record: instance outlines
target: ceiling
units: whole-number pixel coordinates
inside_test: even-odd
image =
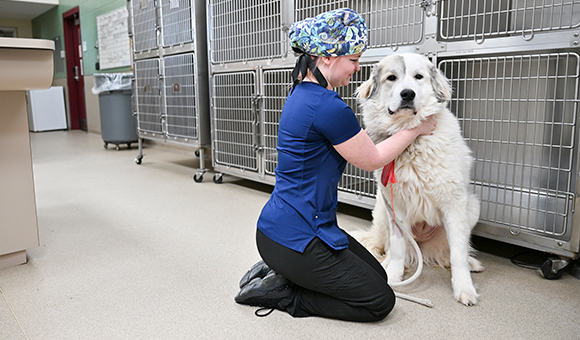
[[[0,18],[11,19],[16,19],[31,20],[40,15],[53,8],[57,6],[57,4],[43,3],[38,2],[22,1],[14,1],[0,0]]]

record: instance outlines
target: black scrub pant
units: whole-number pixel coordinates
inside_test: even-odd
[[[317,316],[350,321],[368,322],[381,320],[387,316],[393,308],[395,303],[395,294],[387,283],[387,276],[385,270],[375,258],[359,243],[345,232],[349,241],[349,248],[342,250],[334,250],[318,238],[313,239],[308,245],[303,253],[292,250],[273,241],[258,230],[256,236],[258,249],[263,260],[272,269],[297,285],[294,298],[286,310],[290,314],[296,317]]]

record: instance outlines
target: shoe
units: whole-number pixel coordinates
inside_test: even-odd
[[[255,278],[264,278],[271,270],[262,259],[260,261],[253,265],[244,275],[240,281],[239,284],[240,289],[242,288]]]
[[[263,279],[258,277],[253,279],[241,289],[239,293],[235,296],[235,301],[240,304],[244,304],[253,306],[264,307],[255,312],[257,316],[265,316],[270,314],[273,309],[285,310],[288,305],[290,304],[294,296],[294,292],[290,281],[274,271],[270,271]],[[266,314],[258,314],[263,308],[272,309]]]

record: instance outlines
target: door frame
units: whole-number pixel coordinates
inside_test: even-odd
[[[62,14],[63,18],[63,23],[66,63],[66,70],[70,116],[70,126],[72,130],[78,129],[87,131],[86,105],[84,89],[84,71],[82,53],[82,48],[79,7],[78,6]],[[75,66],[77,71],[75,72]]]

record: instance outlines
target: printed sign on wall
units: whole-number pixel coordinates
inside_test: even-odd
[[[126,7],[122,7],[116,10],[96,17],[97,22],[98,38],[99,53],[100,69],[107,69],[119,67],[129,66],[131,62],[130,51],[130,43],[128,33],[128,12]]]

